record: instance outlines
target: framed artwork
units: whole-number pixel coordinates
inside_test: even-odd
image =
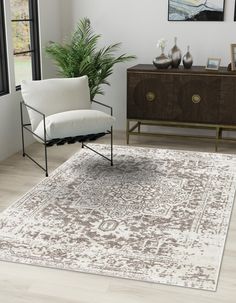
[[[231,70],[235,71],[236,69],[236,44],[231,44]]]
[[[168,0],[168,20],[171,21],[224,21],[224,12],[225,0]]]
[[[206,66],[207,71],[208,70],[218,70],[220,66],[221,59],[219,58],[208,58]]]

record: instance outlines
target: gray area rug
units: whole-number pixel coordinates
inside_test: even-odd
[[[86,149],[82,150],[66,162],[23,197],[12,205],[0,215],[0,260],[119,277],[215,291],[217,283],[236,187],[236,157],[232,155],[215,154],[133,147],[116,147],[115,152],[114,166],[110,167],[108,162]],[[109,149],[104,145],[93,145],[102,153]]]

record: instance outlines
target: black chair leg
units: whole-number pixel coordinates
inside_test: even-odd
[[[20,103],[20,107],[21,119],[21,126],[22,142],[22,154],[24,158],[25,156],[25,148],[24,139],[24,135],[23,120],[23,114],[22,103]]]
[[[113,166],[113,127],[111,127],[111,166]]]
[[[47,150],[47,146],[44,142],[44,148],[45,162],[45,176],[48,177],[48,163]]]
[[[84,147],[90,150],[99,155],[110,162],[112,167],[113,165],[113,129],[111,126],[111,130],[107,132],[108,135],[109,133],[111,137],[110,146],[110,157],[108,157],[103,154],[102,154],[94,149],[90,147],[86,144],[85,145],[83,140],[82,143],[82,148],[84,148]]]
[[[46,127],[45,114],[43,117],[44,133],[44,146],[45,162],[45,176],[48,177],[48,164],[47,149],[47,140],[46,131]]]

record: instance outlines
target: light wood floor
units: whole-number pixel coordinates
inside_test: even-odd
[[[0,262],[0,303],[104,303],[147,303],[151,302],[170,303],[231,303],[236,302],[236,211],[234,208],[226,247],[217,292],[202,291],[178,287],[147,283],[129,280],[113,278],[102,276],[78,273],[66,271],[10,263]],[[21,154],[17,154],[0,163],[0,212],[44,178],[43,172],[27,159],[22,158]],[[171,139],[163,141],[163,139],[131,138],[131,145],[150,146],[155,146],[161,148],[167,148],[207,151],[214,152],[214,147],[213,143],[205,142],[187,141],[189,142]],[[50,167],[51,171],[65,161],[73,154],[80,149],[80,145],[67,145],[60,147],[53,147],[49,149]],[[39,144],[35,143],[29,149],[32,154],[38,159],[42,159]],[[220,148],[220,152],[227,153],[236,153],[236,144],[232,145],[224,145]],[[125,144],[125,137],[123,133],[118,133],[115,137],[115,144]],[[100,142],[104,143],[107,139],[101,139]]]

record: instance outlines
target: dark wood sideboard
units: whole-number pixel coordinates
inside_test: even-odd
[[[157,69],[152,65],[141,64],[127,69],[127,144],[129,144],[129,135],[147,135],[170,136],[170,135],[147,132],[142,130],[142,125],[152,125],[212,129],[216,130],[216,135],[212,137],[203,136],[190,136],[196,138],[201,138],[214,139],[217,151],[218,141],[236,141],[232,138],[224,138],[223,133],[226,130],[236,130],[236,73],[228,71],[226,68],[221,68],[217,71],[206,70],[205,67],[193,67],[189,70],[181,68],[177,69]],[[183,137],[191,137],[189,136],[180,136]]]

